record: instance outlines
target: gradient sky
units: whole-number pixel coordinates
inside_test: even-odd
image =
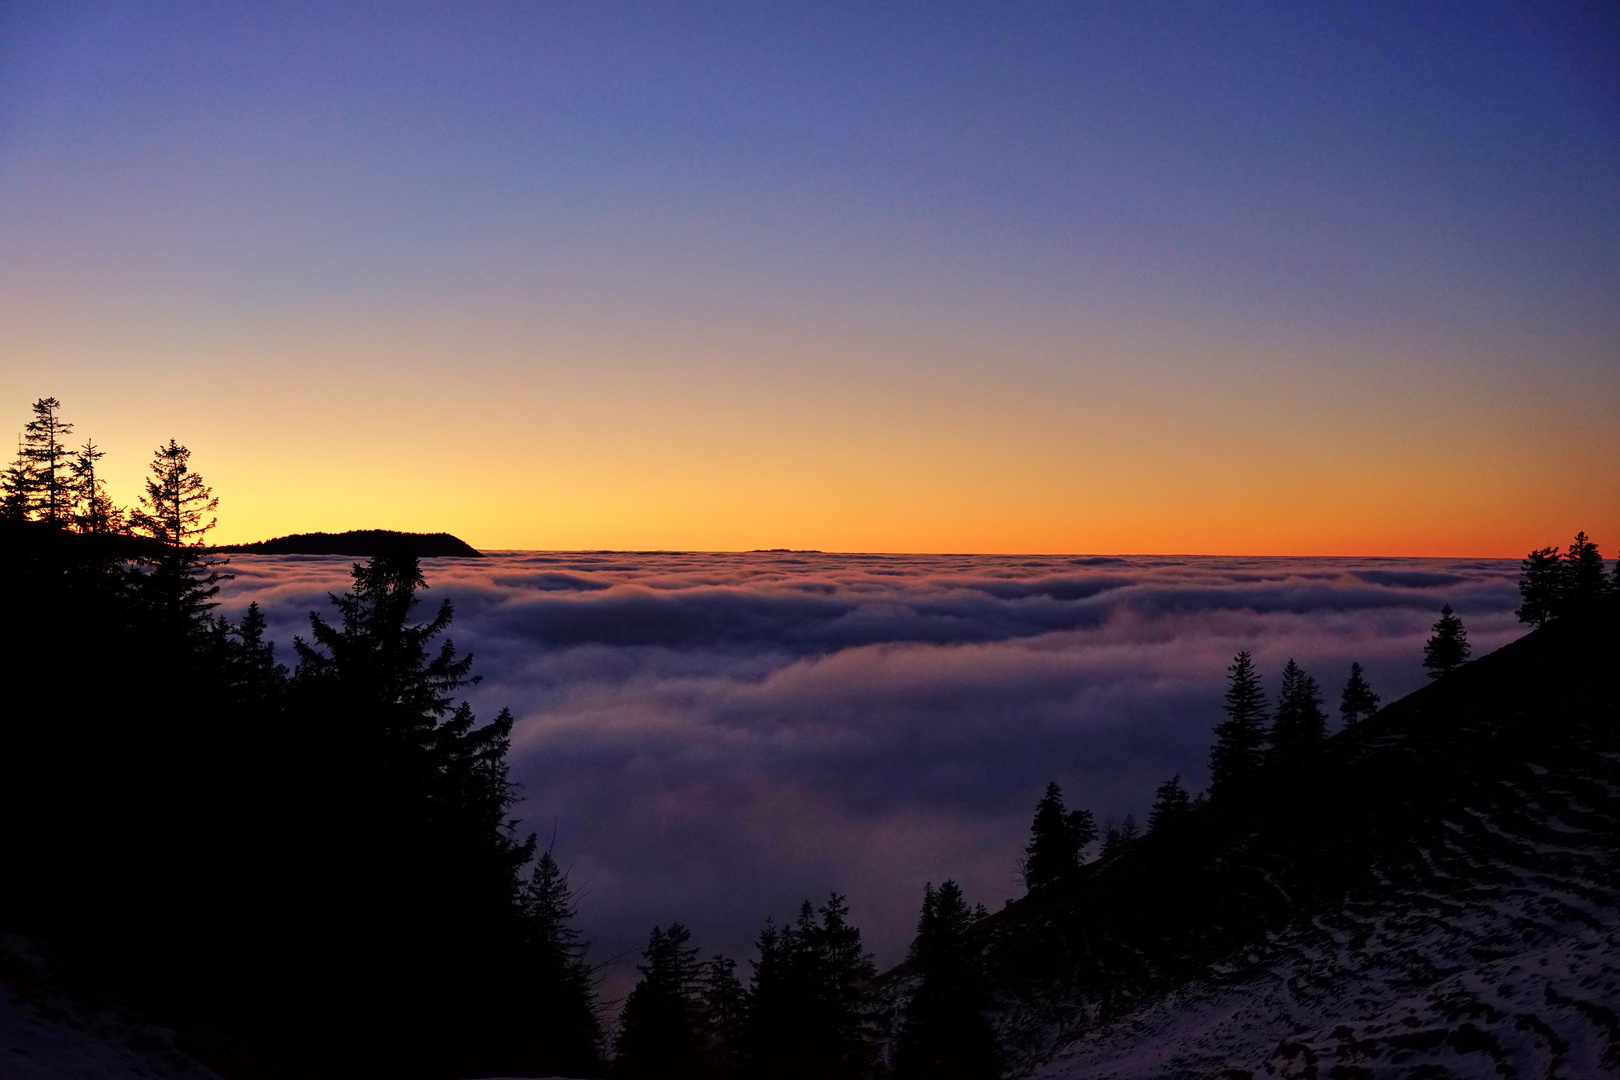
[[[1615,4],[948,4],[0,4],[0,419],[20,429],[32,399],[52,393],[107,452],[115,498],[131,501],[153,445],[176,436],[223,497],[219,540],[358,526],[453,531],[481,547],[1516,555],[1584,527],[1613,545],[1620,532],[1620,16]]]

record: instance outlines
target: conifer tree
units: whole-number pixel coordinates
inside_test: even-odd
[[[1380,698],[1371,688],[1364,676],[1362,666],[1357,662],[1352,662],[1349,677],[1341,694],[1340,713],[1345,727],[1352,727],[1360,721],[1369,718],[1376,712]]]
[[[1267,710],[1264,691],[1249,651],[1241,651],[1229,669],[1229,682],[1224,708],[1228,718],[1215,727],[1216,741],[1211,753],[1210,768],[1211,796],[1216,797],[1243,790],[1250,785],[1263,760],[1267,733]]]
[[[866,997],[866,990],[877,975],[874,959],[863,947],[860,931],[848,920],[849,910],[845,897],[834,893],[818,912],[821,920],[805,935],[814,968],[820,970],[820,993],[816,996],[821,1029],[827,1038],[826,1076],[858,1077],[870,1074],[877,1063],[877,1023]]]
[[[37,400],[33,406],[34,418],[25,425],[20,455],[32,477],[31,516],[53,525],[64,526],[71,520],[73,507],[72,486],[72,453],[63,441],[73,431],[73,425],[60,419],[60,401],[52,397]]]
[[[27,519],[34,504],[34,493],[37,485],[33,471],[24,455],[20,440],[18,452],[12,464],[0,476],[0,517],[10,521],[22,521]]]
[[[1441,678],[1466,662],[1470,651],[1466,631],[1460,618],[1454,614],[1453,610],[1448,603],[1441,609],[1441,617],[1433,627],[1433,634],[1425,646],[1423,664],[1431,680]]]
[[[1519,589],[1522,603],[1515,613],[1520,621],[1541,626],[1562,611],[1565,586],[1564,567],[1557,548],[1549,546],[1529,552],[1522,563]]]
[[[747,1075],[760,1080],[853,1080],[873,1074],[877,1064],[878,1018],[864,991],[877,974],[873,960],[862,948],[859,930],[848,922],[848,909],[843,897],[836,894],[818,911],[806,900],[794,924],[778,928],[769,922],[760,936],[750,999]]]
[[[677,922],[666,928],[653,928],[639,970],[641,978],[626,1000],[617,1037],[612,1073],[616,1080],[701,1080],[704,1066],[699,967],[696,948],[688,945],[690,932]]]
[[[140,508],[133,517],[136,527],[165,547],[148,581],[183,627],[199,625],[213,606],[219,582],[229,577],[218,569],[226,560],[210,558],[202,545],[207,532],[215,526],[218,501],[201,475],[190,468],[190,450],[172,440],[155,451]]]
[[[97,476],[96,465],[106,455],[88,439],[74,457],[71,464],[72,484],[73,518],[80,532],[92,534],[101,534],[119,531],[122,524],[120,512],[107,495],[105,482]]]
[[[1150,833],[1157,832],[1183,818],[1189,812],[1191,805],[1189,794],[1181,785],[1179,773],[1160,785],[1156,790],[1154,801],[1150,809],[1147,828]]]
[[[1052,781],[1037,806],[1031,829],[1031,836],[1020,864],[1020,873],[1028,890],[1045,887],[1069,878],[1081,864],[1084,849],[1097,837],[1093,815],[1087,810],[1065,811],[1060,787]]]
[[[258,603],[254,600],[249,605],[238,624],[226,628],[235,642],[234,656],[237,673],[236,684],[261,697],[270,696],[279,689],[287,674],[287,668],[275,662],[275,644],[265,639],[267,621]]]
[[[602,1031],[594,972],[586,958],[589,945],[575,925],[577,895],[550,850],[541,852],[519,894],[518,905],[523,922],[529,977],[530,999],[537,1014],[530,1017],[553,1069],[568,1073],[594,1074],[598,1068]]]
[[[733,1080],[743,1075],[748,1001],[746,993],[736,973],[736,962],[717,953],[703,966],[701,976],[701,1008],[703,1020],[705,1075],[713,1080]]]
[[[191,450],[171,439],[166,446],[160,446],[155,452],[137,520],[142,531],[169,547],[178,549],[200,546],[204,537],[217,523],[216,514],[219,502],[201,475],[190,467]]]
[[[795,1022],[802,990],[796,963],[797,944],[791,924],[779,928],[768,916],[755,944],[758,959],[752,962],[752,972],[748,997],[748,1019],[745,1036],[745,1075],[751,1078],[768,1077],[777,1061],[791,1054],[798,1029]]]
[[[1582,531],[1577,533],[1563,557],[1564,601],[1570,610],[1585,610],[1594,605],[1607,589],[1604,561],[1596,544]]]
[[[992,1080],[1001,1075],[998,1047],[986,1014],[990,996],[979,950],[971,932],[983,909],[970,911],[956,882],[946,881],[936,890],[926,885],[917,933],[907,957],[917,986],[908,1003],[896,1042],[892,1074],[895,1080]]]
[[[576,915],[575,897],[566,875],[550,850],[546,850],[536,859],[529,879],[522,890],[519,906],[525,918],[530,941],[540,949],[571,965],[582,961],[588,946],[572,923]]]
[[[1284,669],[1271,733],[1274,754],[1278,760],[1294,760],[1309,753],[1321,744],[1326,734],[1326,717],[1321,708],[1322,699],[1318,683],[1291,658]]]
[[[1107,859],[1121,852],[1139,836],[1139,829],[1132,815],[1128,814],[1117,826],[1111,819],[1104,822],[1103,841],[1099,855],[1099,859]]]
[[[391,546],[380,549],[370,562],[353,564],[351,591],[331,598],[340,613],[341,625],[334,628],[315,612],[309,613],[313,644],[294,638],[302,679],[334,679],[417,720],[441,717],[450,710],[452,694],[477,680],[469,674],[473,656],[460,656],[448,637],[430,658],[430,645],[453,621],[453,608],[449,600],[442,601],[434,617],[422,623],[411,623],[419,589],[427,587],[413,550]]]

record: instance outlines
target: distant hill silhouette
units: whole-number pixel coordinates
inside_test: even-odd
[[[353,530],[337,534],[321,532],[296,534],[245,544],[216,546],[212,550],[224,553],[283,555],[334,555],[361,558],[373,556],[382,541],[408,545],[418,558],[439,557],[457,557],[480,558],[484,555],[462,540],[448,533],[413,533],[388,530]]]

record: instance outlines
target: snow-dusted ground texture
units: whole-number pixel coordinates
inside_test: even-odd
[[[49,982],[44,962],[27,941],[10,934],[0,936],[0,1022],[0,1080],[219,1080],[218,1076],[178,1050],[174,1031],[136,1022],[110,1009],[89,1009],[58,992]]]
[[[1486,804],[1445,822],[1439,836],[1398,869],[1384,868],[1385,884],[1328,915],[1289,928],[1221,966],[1213,976],[1111,1022],[1069,1046],[1036,1074],[1051,1080],[1220,1076],[1358,1078],[1591,1078],[1620,1075],[1620,916],[1616,852],[1620,828],[1620,755],[1605,751],[1590,772],[1576,776],[1527,765],[1530,782],[1500,785]]]

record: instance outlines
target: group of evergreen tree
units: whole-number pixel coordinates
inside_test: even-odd
[[[1563,553],[1551,545],[1528,553],[1522,564],[1519,588],[1522,604],[1516,613],[1519,620],[1539,626],[1563,615],[1589,610],[1607,593],[1620,591],[1620,559],[1617,559],[1612,580],[1605,574],[1604,561],[1597,545],[1581,530]]]
[[[229,1071],[246,1066],[270,1076],[600,1075],[603,1045],[595,990],[566,877],[553,858],[514,833],[512,812],[519,794],[507,771],[511,712],[482,723],[462,698],[473,662],[444,637],[454,614],[446,601],[425,621],[415,614],[425,581],[413,551],[387,547],[353,568],[351,589],[333,598],[336,620],[310,613],[310,640],[294,639],[294,667],[279,664],[257,604],[231,622],[215,610],[222,566],[203,545],[219,502],[177,441],[158,447],[139,507],[121,511],[107,497],[93,443],[69,455],[59,401],[36,401],[17,459],[5,473],[0,552],[10,582],[0,593],[0,660],[6,693],[0,731],[0,926],[34,935],[71,977],[183,1030],[189,1049]]]
[[[1242,791],[1259,782],[1268,766],[1300,764],[1318,750],[1328,735],[1328,721],[1320,684],[1290,657],[1281,675],[1278,701],[1270,705],[1251,653],[1241,650],[1228,670],[1229,679],[1223,709],[1227,716],[1215,728],[1215,740],[1210,753],[1210,791],[1213,796]],[[1470,653],[1465,626],[1449,605],[1444,606],[1425,646],[1423,664],[1430,678],[1440,678],[1465,663]],[[1359,662],[1353,662],[1339,698],[1339,712],[1343,728],[1351,728],[1375,714],[1381,699],[1372,689]]]
[[[981,905],[969,907],[958,884],[948,879],[937,888],[926,885],[917,931],[906,961],[915,984],[895,1039],[892,1067],[894,1080],[987,1080],[1001,1076],[1001,1055],[986,1013],[991,1003],[991,988],[985,970],[982,941],[972,931],[987,914]]]
[[[1217,725],[1209,762],[1211,796],[1245,791],[1261,781],[1270,765],[1296,765],[1308,759],[1326,740],[1328,723],[1320,684],[1292,658],[1285,663],[1276,704],[1270,703],[1250,652],[1240,651],[1229,668],[1223,720]],[[1523,603],[1517,613],[1520,620],[1539,625],[1559,616],[1590,609],[1607,593],[1620,591],[1620,559],[1610,580],[1597,545],[1582,531],[1563,553],[1551,546],[1528,553],[1523,563],[1519,588]],[[1089,811],[1064,812],[1059,786],[1053,783],[1038,805],[1020,871],[1030,891],[1059,881],[1081,865],[1084,848],[1098,836]],[[1467,662],[1471,651],[1463,621],[1447,603],[1425,644],[1422,664],[1430,679],[1440,679]],[[1338,703],[1343,728],[1350,728],[1374,715],[1382,699],[1372,689],[1359,662],[1352,663]],[[1148,821],[1148,833],[1158,831],[1203,803],[1204,797],[1190,798],[1177,775],[1158,787]],[[1127,847],[1139,831],[1129,815],[1120,823],[1104,822],[1100,858],[1106,859]]]
[[[1282,673],[1279,695],[1274,708],[1268,703],[1261,679],[1249,651],[1240,651],[1229,668],[1229,682],[1223,707],[1227,717],[1215,727],[1216,740],[1210,754],[1210,789],[1212,797],[1246,789],[1255,784],[1265,768],[1273,764],[1292,765],[1310,757],[1327,737],[1327,721],[1320,684],[1290,657]],[[1341,697],[1341,713],[1347,726],[1375,710],[1378,698],[1367,685],[1359,664],[1354,664]]]
[[[1092,811],[1081,809],[1070,811],[1065,808],[1060,787],[1052,781],[1037,806],[1032,824],[1030,838],[1018,868],[1027,890],[1032,891],[1054,885],[1071,878],[1082,863],[1085,851],[1098,835]]]
[[[702,963],[686,929],[678,923],[652,929],[635,988],[626,999],[615,1044],[612,1074],[617,1080],[652,1078],[785,1078],[789,1080],[853,1080],[878,1074],[881,1025],[870,991],[877,970],[849,916],[845,898],[835,894],[819,910],[806,900],[796,922],[778,927],[769,920],[759,937],[752,976],[746,988],[738,978],[734,961],[718,955]]]

